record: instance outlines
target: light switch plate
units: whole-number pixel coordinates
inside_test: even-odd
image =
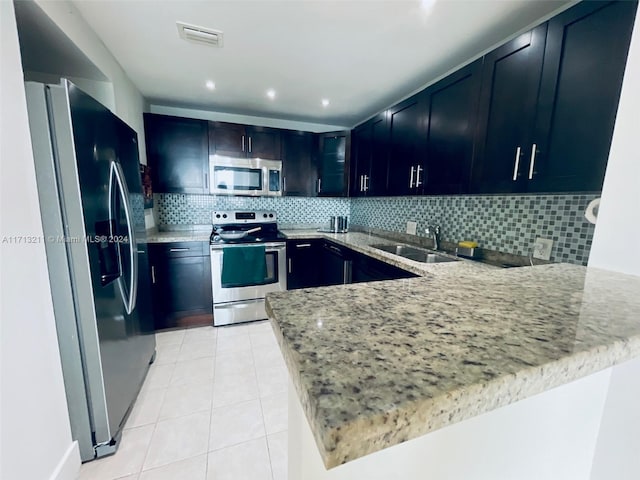
[[[416,235],[417,233],[417,222],[411,221],[407,221],[406,232],[407,234],[411,234]]]
[[[553,240],[538,237],[535,241],[533,248],[533,258],[544,260],[550,260],[553,243]]]

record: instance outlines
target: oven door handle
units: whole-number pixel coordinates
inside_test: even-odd
[[[281,245],[265,244],[265,253],[282,252],[286,251],[286,245]],[[212,254],[222,253],[222,249],[230,245],[225,245],[219,244],[221,245],[211,247],[210,250]],[[253,245],[257,244],[236,244],[232,246],[235,248],[242,248],[242,246]]]

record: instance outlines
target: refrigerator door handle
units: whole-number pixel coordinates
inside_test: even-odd
[[[118,285],[127,314],[131,314],[135,308],[137,296],[138,268],[138,253],[133,222],[133,214],[127,186],[124,177],[124,173],[119,163],[112,160],[110,171],[109,194],[109,214],[110,218],[114,219],[113,205],[114,205],[114,194],[119,194],[123,204],[127,228],[127,233],[129,248],[130,273],[131,277],[129,284],[128,293],[123,283],[122,277],[118,278]],[[114,184],[118,187],[116,193],[113,188]],[[114,238],[112,241],[120,240]],[[122,256],[120,258],[122,262]]]

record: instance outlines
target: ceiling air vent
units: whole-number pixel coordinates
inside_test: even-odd
[[[223,32],[209,28],[192,25],[181,22],[177,22],[179,36],[183,39],[191,42],[214,47],[223,47]]]

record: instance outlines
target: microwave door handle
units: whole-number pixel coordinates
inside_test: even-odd
[[[128,231],[130,271],[131,275],[128,292],[128,299],[125,294],[125,290],[122,284],[122,277],[118,278],[118,282],[119,288],[127,314],[131,314],[135,308],[136,304],[137,292],[138,255],[137,246],[135,235],[135,228],[133,224],[133,214],[128,189],[125,182],[122,168],[119,163],[112,161],[111,165],[110,174],[111,179],[110,184],[109,214],[110,218],[114,219],[114,212],[112,211],[113,199],[112,194],[120,195],[124,208],[125,216]],[[117,186],[117,192],[111,188],[114,185]]]

